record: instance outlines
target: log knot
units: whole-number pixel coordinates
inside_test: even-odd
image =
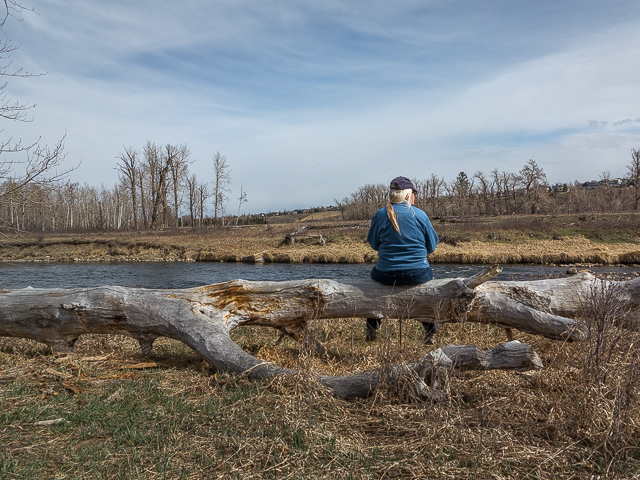
[[[63,310],[78,311],[86,311],[88,306],[84,305],[71,303],[67,303],[65,304],[60,304],[60,306]]]
[[[450,306],[452,314],[452,318],[460,319],[464,317],[469,310],[471,304],[474,300],[476,295],[475,290],[465,285],[463,285],[462,289],[459,295],[455,298],[450,300]]]
[[[550,306],[550,298],[543,297],[525,287],[519,287],[515,286],[510,288],[507,292],[507,296],[520,303],[531,308],[551,314],[553,313]]]

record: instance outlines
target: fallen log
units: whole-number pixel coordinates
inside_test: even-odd
[[[243,263],[256,264],[260,264],[264,263],[264,254],[268,252],[268,250],[263,251],[252,255],[246,256],[241,259]]]
[[[127,334],[136,338],[145,354],[150,352],[156,337],[164,336],[184,342],[216,369],[261,378],[296,372],[256,359],[234,343],[229,334],[232,329],[242,325],[268,326],[290,333],[302,332],[309,320],[358,317],[381,318],[429,318],[439,322],[465,320],[499,325],[562,340],[580,339],[581,323],[570,317],[578,311],[581,297],[596,280],[591,274],[581,274],[570,278],[527,282],[492,282],[501,269],[493,267],[470,278],[438,279],[419,286],[390,288],[369,280],[342,283],[325,279],[279,282],[251,282],[240,280],[188,289],[154,290],[110,286],[74,289],[25,289],[0,292],[0,336],[29,338],[49,345],[59,351],[69,350],[80,335],[92,333],[105,334]],[[417,392],[425,390],[419,385],[435,366],[450,363],[452,368],[541,368],[541,362],[528,344],[509,342],[488,352],[472,347],[445,347],[434,361],[434,353],[409,364],[394,367],[397,372],[415,371]],[[318,381],[343,399],[370,395],[381,381],[380,372],[368,372],[344,377],[318,376]],[[623,285],[629,302],[638,307],[639,279]],[[399,374],[384,377],[383,382],[395,382]]]
[[[575,320],[591,296],[604,289],[607,284],[619,291],[619,299],[629,307],[631,321],[637,323],[640,310],[640,277],[630,281],[601,281],[589,272],[580,272],[579,274],[563,278],[523,281],[485,282],[475,289],[475,296],[466,316],[467,321],[494,324],[505,329],[514,329],[552,339],[573,341],[584,339],[585,327],[582,322]]]

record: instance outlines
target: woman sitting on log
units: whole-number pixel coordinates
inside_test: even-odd
[[[434,251],[439,239],[426,213],[414,206],[416,190],[413,184],[408,178],[400,176],[393,179],[390,183],[389,202],[386,207],[378,210],[372,219],[367,239],[371,247],[378,252],[378,260],[371,272],[372,279],[385,285],[395,286],[424,284],[433,278],[433,273],[426,256]],[[379,318],[367,318],[366,341],[374,341],[381,322]],[[432,344],[431,337],[438,332],[438,324],[430,322],[422,321],[425,333],[425,344]]]

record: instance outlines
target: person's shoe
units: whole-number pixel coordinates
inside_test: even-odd
[[[435,334],[434,332],[425,332],[425,334],[423,340],[423,344],[426,345],[434,345],[435,343],[433,339],[433,338]]]
[[[439,325],[436,323],[424,321],[422,323],[424,330],[424,334],[423,343],[426,345],[434,345],[433,337],[439,332]]]
[[[366,341],[375,341],[377,337],[377,331],[380,326],[380,319],[372,318],[367,318],[366,323]]]

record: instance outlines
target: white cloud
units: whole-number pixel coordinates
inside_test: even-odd
[[[72,179],[96,185],[115,183],[114,160],[124,145],[141,148],[148,139],[157,143],[186,143],[196,161],[192,168],[203,180],[211,174],[211,156],[216,150],[228,156],[235,190],[242,184],[249,194],[248,212],[327,204],[366,183],[385,182],[398,174],[426,179],[432,172],[451,180],[460,171],[516,170],[533,157],[554,181],[588,180],[607,168],[614,176],[623,174],[630,148],[640,146],[640,63],[637,15],[625,14],[622,4],[570,6],[549,1],[527,6],[494,1],[476,7],[448,2],[296,2],[202,1],[110,2],[49,0],[38,6],[40,16],[24,13],[25,23],[12,25],[12,37],[23,44],[13,58],[32,71],[49,72],[45,77],[10,81],[9,95],[38,103],[32,124],[11,126],[11,133],[55,142],[66,130],[69,161],[84,160]]]

